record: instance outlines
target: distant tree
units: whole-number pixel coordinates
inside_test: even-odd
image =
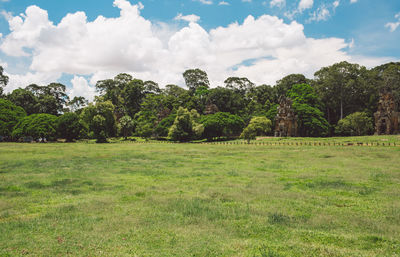
[[[115,136],[117,128],[116,123],[116,119],[114,113],[115,108],[111,101],[106,101],[104,102],[97,102],[94,104],[92,103],[83,109],[80,115],[80,117],[90,132],[93,132],[94,136],[99,137],[99,142],[104,141],[103,138],[106,137],[106,138]],[[94,121],[94,116],[100,116],[103,118],[97,117],[96,124]],[[104,129],[104,133],[100,133],[99,129]]]
[[[341,119],[351,113],[364,110],[370,108],[371,104],[375,106],[377,97],[377,86],[372,83],[370,72],[363,66],[346,62],[340,62],[328,67],[321,68],[320,70],[315,73],[315,88],[322,101],[325,105],[326,111],[326,117],[330,124],[334,125]]]
[[[200,119],[200,123],[203,124],[204,128],[203,136],[209,140],[215,137],[230,137],[235,135],[239,135],[242,130],[244,126],[244,122],[239,116],[228,113],[223,112],[219,112],[214,114],[204,116]]]
[[[9,77],[4,74],[4,70],[2,66],[0,66],[0,98],[3,94],[3,90],[4,92],[3,88],[8,84],[9,78]]]
[[[25,88],[29,91],[34,95],[35,95],[38,101],[39,108],[38,113],[45,113],[54,115],[58,115],[62,113],[65,106],[69,99],[66,93],[66,89],[65,85],[58,83],[52,83],[47,86],[39,86],[35,84],[32,84]]]
[[[18,122],[26,116],[26,114],[24,110],[20,107],[15,105],[11,102],[7,100],[3,99],[0,99],[0,136],[11,136],[13,128]]]
[[[95,140],[96,138],[96,143],[107,143],[107,138],[106,129],[107,125],[106,122],[107,122],[105,117],[101,115],[98,114],[93,117],[93,120],[91,124],[91,128],[94,134]]]
[[[306,84],[296,84],[287,92],[287,96],[291,98],[293,102],[293,108],[295,112],[298,117],[298,131],[301,136],[310,136],[314,137],[319,136],[326,136],[328,132],[329,128],[329,124],[324,117],[323,113],[319,108],[321,104],[317,95],[314,89],[310,85]]]
[[[120,119],[119,123],[122,135],[124,136],[125,140],[126,140],[129,135],[131,135],[134,128],[134,122],[130,116],[126,115]]]
[[[88,105],[88,100],[81,96],[75,96],[74,98],[67,103],[67,106],[72,110],[70,111],[75,112],[83,108]]]
[[[126,84],[122,91],[122,95],[125,107],[128,115],[132,117],[141,110],[140,106],[145,96],[145,88],[144,84],[142,80],[134,79],[133,80]]]
[[[145,81],[143,85],[144,85],[144,93],[145,95],[150,94],[159,94],[163,91],[159,88],[159,86],[156,82],[152,81]]]
[[[255,84],[250,81],[249,79],[245,78],[233,77],[229,77],[224,81],[225,87],[233,90],[239,93],[243,96],[245,96],[250,93],[250,92],[253,88],[254,90]]]
[[[236,93],[232,90],[227,88],[218,87],[209,90],[208,98],[207,102],[211,103],[216,105],[219,111],[223,112],[227,112],[238,115],[242,114],[242,113],[246,106],[246,102],[242,96],[238,93]]]
[[[31,91],[24,89],[18,88],[20,89],[16,89],[11,93],[7,96],[7,99],[14,103],[14,104],[23,108],[29,116],[30,115],[35,113],[39,113],[40,108],[40,104],[38,99]]]
[[[373,77],[374,81],[373,85],[380,90],[385,89],[390,91],[393,93],[395,101],[398,105],[400,102],[400,62],[391,62],[386,64],[375,67],[371,72],[371,76]],[[375,95],[371,95],[372,100],[375,108],[376,109],[379,96],[377,90]]]
[[[58,118],[57,129],[57,133],[60,139],[61,138],[65,138],[67,142],[71,142],[75,139],[78,139],[81,132],[83,128],[83,126],[78,115],[75,113],[66,113],[64,114]]]
[[[373,122],[371,118],[365,113],[361,112],[357,112],[347,116],[343,119],[339,121],[337,126],[336,127],[336,133],[340,135],[351,136],[359,136],[366,135],[370,134],[373,130]]]
[[[206,72],[199,69],[189,69],[191,70],[186,70],[183,74],[183,76],[185,80],[186,85],[189,89],[190,91],[194,93],[199,87],[204,87],[209,88],[210,84],[208,78],[208,76]]]
[[[41,138],[45,138],[49,140],[55,140],[57,137],[57,116],[49,114],[33,114],[26,117],[19,121],[17,125],[13,128],[12,137],[16,139],[25,136],[30,136],[36,139]]]
[[[277,101],[280,96],[285,96],[287,93],[294,85],[299,84],[309,84],[312,82],[311,81],[301,74],[291,74],[286,76],[280,80],[278,80],[275,87],[274,86]]]
[[[204,127],[198,123],[199,117],[198,113],[193,109],[190,113],[188,110],[183,108],[179,108],[174,123],[170,128],[168,136],[174,141],[178,141],[183,142],[192,140],[200,137],[204,130]]]
[[[250,142],[250,140],[257,138],[256,137],[256,136],[267,135],[271,130],[272,122],[268,119],[265,117],[255,117],[253,118],[252,118],[249,124],[243,131],[240,137]]]
[[[176,118],[176,114],[172,114],[167,117],[161,120],[156,127],[154,132],[157,137],[167,137],[170,127],[173,125]]]

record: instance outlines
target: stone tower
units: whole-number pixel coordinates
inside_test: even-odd
[[[394,100],[393,94],[387,90],[383,90],[380,94],[380,99],[378,105],[378,111],[374,114],[375,118],[375,135],[382,135],[399,134],[399,126],[400,114],[397,110],[397,106]]]
[[[294,112],[292,108],[292,102],[290,98],[287,98],[283,96],[281,96],[279,100],[280,104],[278,108],[278,112],[276,117],[275,120],[275,136],[278,137],[293,137],[297,136],[297,117]]]

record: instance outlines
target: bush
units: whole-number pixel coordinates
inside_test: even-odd
[[[241,138],[246,139],[249,143],[251,139],[255,139],[257,135],[258,136],[266,135],[271,131],[272,123],[270,120],[265,117],[256,117],[252,118],[249,124],[243,131],[241,135]]]
[[[56,116],[49,114],[33,114],[22,119],[14,128],[12,135],[13,138],[27,137],[29,136],[35,139],[40,138],[46,138],[51,141],[56,139],[57,129],[57,122],[58,118]]]
[[[57,131],[58,136],[61,138],[65,138],[67,142],[71,142],[75,139],[78,139],[80,134],[83,129],[83,127],[82,123],[81,123],[78,115],[74,113],[66,113],[58,118]]]
[[[190,112],[186,109],[180,107],[177,112],[177,115],[175,119],[174,123],[171,127],[168,135],[172,140],[177,141],[183,142],[192,140],[200,137],[204,130],[203,125],[198,123],[199,118],[199,114],[194,109]]]
[[[239,116],[224,112],[219,112],[214,114],[203,116],[200,121],[203,124],[204,128],[203,136],[209,140],[215,137],[220,137],[224,136],[229,137],[236,135],[239,135],[244,126],[244,121]]]
[[[366,113],[362,112],[357,112],[347,116],[343,119],[339,121],[337,126],[336,127],[336,133],[340,135],[357,136],[367,135],[371,133],[373,130],[373,122],[372,120]]]
[[[11,102],[7,100],[3,99],[0,99],[0,136],[4,136],[6,137],[11,136],[13,128],[20,120],[26,116],[24,109],[15,105]]]
[[[176,114],[172,114],[162,120],[159,123],[156,127],[154,133],[155,133],[157,137],[167,137],[170,128],[173,124],[175,120],[176,116]]]

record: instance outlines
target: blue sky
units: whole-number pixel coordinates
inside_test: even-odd
[[[29,78],[38,83],[46,83],[50,80],[57,80],[69,85],[72,94],[85,94],[90,98],[95,80],[121,72],[127,72],[144,79],[152,78],[161,84],[171,83],[182,84],[181,73],[192,65],[206,70],[215,84],[221,84],[222,76],[245,75],[255,82],[272,84],[281,76],[297,72],[310,76],[319,68],[343,59],[369,66],[400,59],[400,0],[269,0],[263,1],[227,0],[223,1],[207,0],[144,0],[140,2],[132,0],[108,0],[7,0],[0,0],[0,9],[3,15],[0,19],[0,32],[2,36],[0,50],[0,62],[11,77],[10,88],[24,87]],[[80,24],[69,21],[61,26],[62,18],[79,11],[84,12],[84,16],[75,15],[73,20]],[[114,35],[98,41],[89,35],[99,32]],[[72,60],[66,60],[72,54],[64,50],[70,47],[81,53]],[[19,16],[17,23],[27,25],[12,30],[10,21]],[[121,49],[125,52],[119,57],[113,58],[112,50],[117,52]],[[26,9],[33,5],[39,6],[28,14]],[[95,21],[100,15],[105,17],[104,23]],[[77,32],[78,28],[86,26],[88,31]],[[245,26],[244,22],[251,15],[253,19]],[[65,60],[77,65],[64,65]],[[65,42],[54,42],[56,37]],[[313,58],[303,54],[308,51]],[[93,46],[100,46],[95,53]],[[132,29],[120,28],[131,25]],[[125,17],[120,11],[125,9]],[[136,38],[135,31],[141,36]],[[224,37],[227,44],[224,49]],[[86,54],[89,61],[83,59]],[[232,25],[237,22],[237,28]],[[269,73],[263,76],[259,73]],[[109,31],[103,29],[108,26]]]

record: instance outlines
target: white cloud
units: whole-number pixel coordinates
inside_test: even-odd
[[[390,22],[386,24],[385,23],[385,27],[389,28],[390,32],[392,32],[396,31],[396,30],[400,25],[400,13],[398,13],[394,16],[396,17],[394,18],[398,20],[394,22]]]
[[[350,0],[350,2],[351,4],[356,3],[357,3],[358,0]]]
[[[213,1],[211,0],[194,0],[192,1],[196,1],[206,5],[212,5],[213,3]]]
[[[298,8],[300,11],[301,12],[307,9],[313,8],[312,7],[314,2],[312,1],[314,0],[301,0],[299,4]]]
[[[183,20],[189,22],[193,22],[197,23],[200,19],[200,17],[196,15],[193,14],[184,16],[183,17],[182,13],[180,13],[173,19],[176,20]]]
[[[330,12],[327,7],[323,6],[322,6],[312,13],[311,17],[309,18],[308,22],[313,21],[325,21],[331,16]]]
[[[71,80],[72,88],[68,90],[68,94],[70,98],[71,99],[75,97],[76,96],[82,96],[86,98],[87,100],[92,101],[94,100],[94,96],[96,95],[96,91],[94,86],[90,86],[87,80],[83,77],[77,76],[73,76],[75,77]]]
[[[217,4],[220,5],[224,5],[228,6],[231,5],[227,2],[225,1],[221,1]]]
[[[333,8],[335,9],[340,5],[340,1],[338,0],[337,0],[333,2]]]
[[[274,6],[278,7],[281,7],[285,5],[286,4],[286,0],[271,0],[270,5],[272,7],[276,7]]]
[[[180,29],[163,23],[153,23],[140,15],[141,5],[131,5],[128,0],[117,0],[113,3],[120,9],[120,16],[115,18],[107,18],[100,16],[93,21],[88,21],[85,14],[81,12],[66,15],[59,24],[54,24],[48,18],[47,12],[35,6],[29,7],[25,14],[9,18],[11,34],[4,35],[0,48],[5,54],[13,56],[26,56],[31,59],[30,71],[25,74],[10,74],[10,86],[7,90],[26,86],[32,83],[47,84],[60,78],[63,73],[74,75],[70,95],[83,95],[87,97],[93,97],[93,86],[98,80],[110,78],[122,72],[131,74],[137,78],[157,81],[161,86],[172,83],[184,86],[182,74],[188,68],[202,68],[209,74],[211,85],[218,86],[229,76],[244,76],[258,84],[274,84],[276,80],[291,73],[302,73],[310,77],[320,68],[344,60],[351,61],[352,57],[346,51],[350,45],[344,39],[336,38],[315,39],[305,37],[303,25],[296,22],[287,23],[275,16],[264,15],[257,18],[249,16],[241,23],[233,23],[226,27],[220,27],[207,31],[197,23],[190,22]],[[365,62],[373,63],[374,58],[364,58]],[[197,19],[186,19],[193,21]]]

